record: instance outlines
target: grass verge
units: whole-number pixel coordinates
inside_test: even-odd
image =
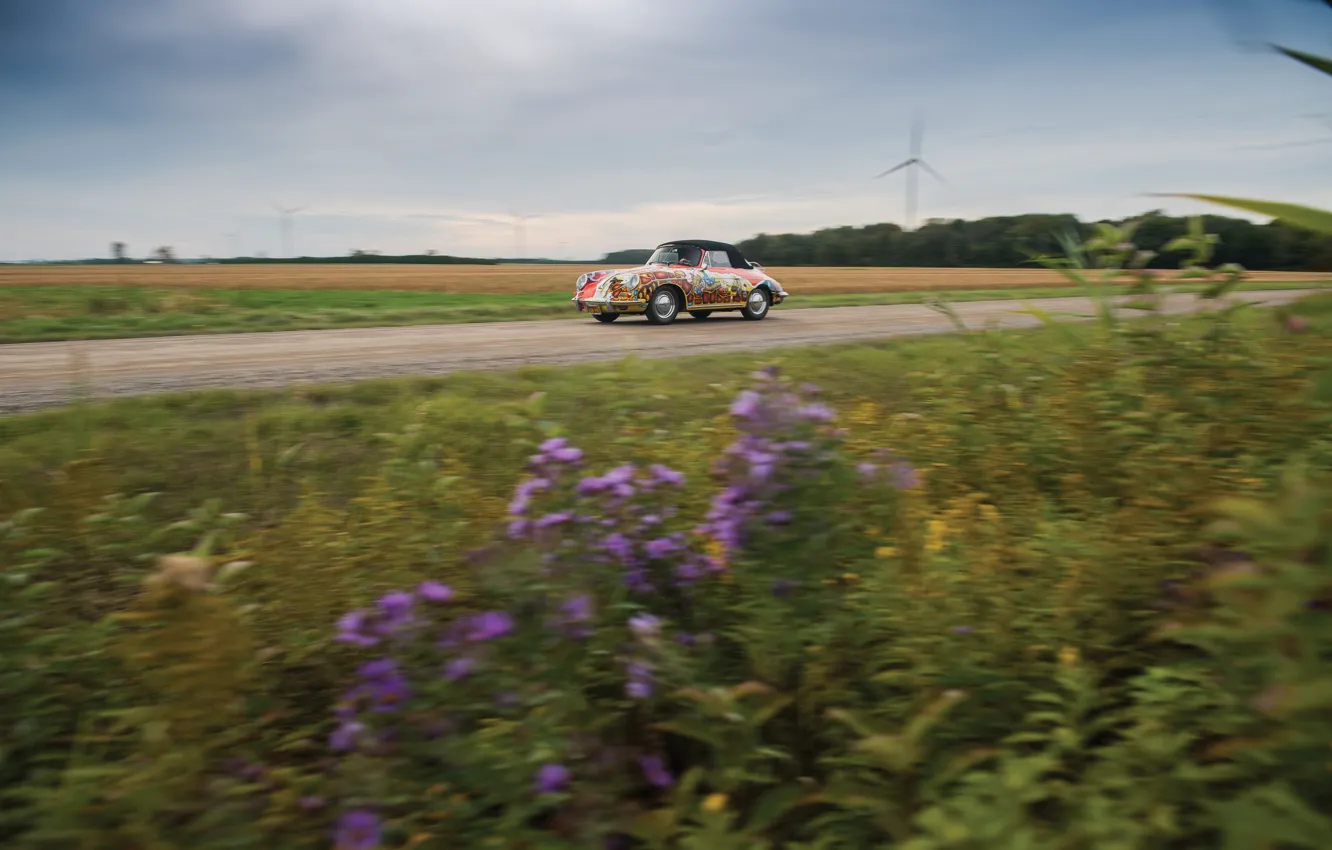
[[[291,290],[116,287],[105,285],[0,287],[0,344],[77,339],[98,339],[222,333],[580,318],[570,305],[568,293],[469,294],[381,290]],[[798,294],[777,309],[919,303],[931,292],[912,291],[857,294]],[[942,293],[952,301],[1003,300],[1082,295],[1073,287],[959,290]],[[1309,283],[1255,283],[1241,287],[1249,290],[1317,288]],[[1198,286],[1180,286],[1180,291],[1197,291]]]
[[[1279,323],[1270,310],[1133,322],[1123,334],[1088,325],[788,351],[372,382],[291,392],[207,392],[109,402],[0,420],[0,727],[9,731],[0,772],[0,837],[10,847],[326,847],[334,830],[338,847],[859,847],[1330,846],[1332,795],[1318,751],[1328,742],[1328,477],[1332,470],[1326,403],[1310,393],[1332,353],[1332,298],[1303,300]],[[750,373],[781,364],[790,383]]]

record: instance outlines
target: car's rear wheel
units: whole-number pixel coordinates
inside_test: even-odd
[[[714,312],[710,310],[706,310],[702,311],[692,311],[690,314],[693,318],[701,320],[710,318]]]
[[[647,309],[647,317],[650,323],[661,325],[669,324],[677,318],[680,311],[680,300],[673,287],[663,286],[656,290],[650,298]]]
[[[613,322],[619,318],[620,314],[616,313],[598,313],[593,315],[593,318],[600,323],[609,323]]]
[[[750,294],[745,305],[741,310],[742,316],[747,320],[761,320],[768,314],[771,302],[769,292],[764,286],[753,290]]]

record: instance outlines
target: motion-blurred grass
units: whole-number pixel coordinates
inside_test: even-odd
[[[496,294],[400,290],[282,289],[210,289],[93,285],[0,287],[0,343],[224,333],[579,318],[564,292]],[[918,291],[795,294],[777,309],[919,303],[932,293]],[[1082,295],[1081,289],[1058,287],[950,290],[946,296],[953,301],[1004,300]],[[1316,288],[1319,283],[1247,283],[1242,290]],[[1181,291],[1196,291],[1198,287],[1180,287]]]

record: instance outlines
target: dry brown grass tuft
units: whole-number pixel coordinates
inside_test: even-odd
[[[415,290],[501,294],[571,291],[574,281],[583,272],[605,266],[551,265],[449,266],[423,265],[173,265],[147,266],[18,266],[0,267],[0,286],[98,285],[220,289],[268,289]],[[794,294],[825,294],[977,289],[1025,288],[1068,285],[1057,272],[1043,269],[1009,269],[797,267],[773,267],[766,270]],[[1292,272],[1252,272],[1249,279],[1256,283],[1325,281],[1332,277],[1326,273]]]

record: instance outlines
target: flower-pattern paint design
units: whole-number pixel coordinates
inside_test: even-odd
[[[654,265],[615,270],[600,270],[580,276],[577,282],[575,300],[582,311],[587,303],[602,305],[613,304],[630,307],[622,312],[641,313],[654,292],[662,285],[673,285],[683,293],[686,309],[712,308],[721,309],[742,307],[755,287],[766,286],[771,293],[773,305],[781,303],[787,294],[780,284],[760,269],[723,271]]]

